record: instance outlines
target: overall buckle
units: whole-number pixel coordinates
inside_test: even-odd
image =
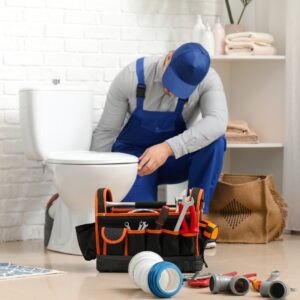
[[[144,99],[145,95],[146,85],[144,84],[139,84],[137,85],[136,96],[139,97],[143,97]]]

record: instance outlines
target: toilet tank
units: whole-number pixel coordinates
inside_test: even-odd
[[[48,87],[34,88],[25,88],[19,91],[20,111],[20,122],[25,154],[27,158],[35,160],[45,160],[51,152],[71,151],[80,150],[89,150],[92,136],[92,121],[93,99],[93,93],[91,90],[71,87],[53,86]]]

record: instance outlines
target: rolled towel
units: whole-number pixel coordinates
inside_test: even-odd
[[[268,44],[260,42],[232,42],[225,45],[225,53],[229,55],[272,55],[276,54],[276,48]]]
[[[274,39],[272,35],[267,33],[249,32],[240,32],[236,33],[229,34],[225,37],[225,41],[226,43],[237,42],[254,42],[261,43],[272,44],[274,41]]]

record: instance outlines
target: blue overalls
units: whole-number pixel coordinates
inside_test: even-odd
[[[137,175],[134,185],[126,196],[122,201],[142,202],[157,201],[157,186],[160,184],[170,184],[179,183],[188,180],[188,189],[195,187],[199,187],[204,189],[204,194],[205,204],[204,213],[208,212],[210,202],[222,169],[224,152],[226,149],[226,141],[224,135],[206,147],[194,152],[185,155],[178,159],[174,157],[169,157],[164,165],[151,174],[144,176]],[[125,126],[120,133],[112,147],[112,152],[120,152],[134,155],[138,157],[142,155],[147,148],[165,141],[181,133],[186,130],[186,125],[182,115],[183,108],[185,103],[188,99],[178,99],[177,105],[174,112],[164,112],[144,111],[143,106],[145,95],[144,64],[144,58],[137,59],[136,68],[138,80],[136,108]]]

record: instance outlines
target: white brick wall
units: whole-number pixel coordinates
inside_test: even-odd
[[[50,173],[44,173],[40,163],[26,160],[22,150],[22,142],[20,132],[18,104],[18,91],[21,87],[50,82],[52,78],[60,78],[62,83],[66,81],[90,87],[95,90],[95,107],[94,118],[95,124],[101,114],[106,93],[113,78],[124,66],[139,56],[155,54],[163,54],[184,42],[189,41],[196,14],[201,13],[209,22],[213,21],[213,16],[221,10],[221,0],[52,0],[0,0],[0,172],[0,241],[19,240],[43,237],[44,208],[48,198],[55,192]]]

